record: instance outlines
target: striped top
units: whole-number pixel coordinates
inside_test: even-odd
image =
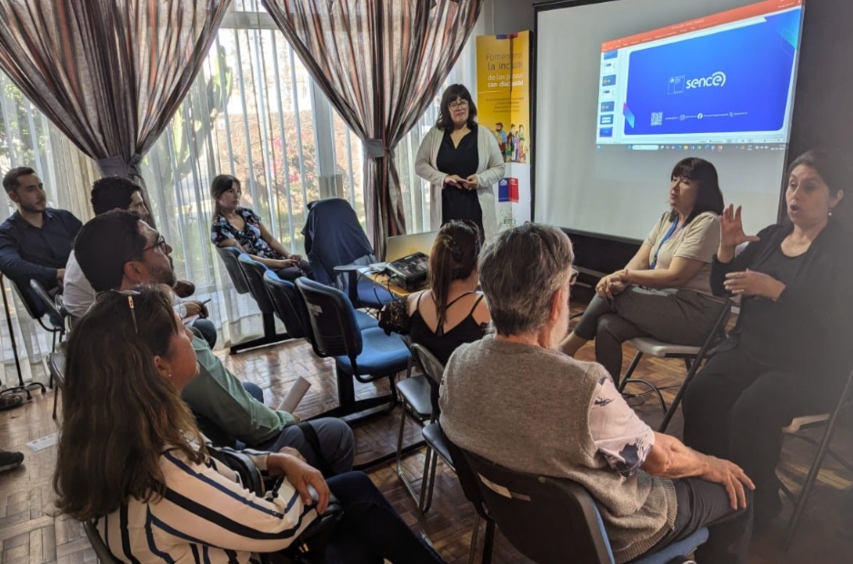
[[[287,547],[317,517],[314,508],[305,508],[298,493],[287,480],[261,498],[241,485],[239,477],[234,471],[212,459],[203,464],[193,464],[178,450],[166,450],[161,457],[161,466],[167,488],[164,497],[146,502],[133,499],[112,514],[97,520],[97,529],[112,554],[123,562],[230,563],[259,562],[253,554],[278,551]],[[260,470],[265,473],[268,453],[244,450]]]

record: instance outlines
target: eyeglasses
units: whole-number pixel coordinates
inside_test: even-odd
[[[126,297],[127,299],[132,319],[134,330],[137,335],[138,331],[137,319],[135,313],[135,305],[133,299],[134,296],[139,296],[140,292],[133,290],[111,290],[115,293]]]
[[[574,285],[575,284],[577,280],[579,275],[579,271],[573,268],[572,267],[569,279],[569,285],[570,287]]]
[[[464,109],[468,108],[469,104],[468,101],[464,100],[459,100],[461,101],[456,101],[452,102],[449,104],[449,108],[453,110],[458,109]]]
[[[162,247],[166,246],[166,241],[164,237],[162,236],[158,236],[154,244],[144,248],[141,253],[143,253],[149,250],[156,249],[154,248]]]

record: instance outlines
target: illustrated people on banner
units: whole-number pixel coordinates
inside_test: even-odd
[[[511,153],[510,156],[510,162],[518,162],[518,151],[519,147],[518,136],[518,132],[515,124],[512,123],[510,132],[513,140]]]
[[[525,143],[526,139],[523,125],[518,125],[518,132],[516,144],[517,144],[517,162],[522,163],[526,162],[527,153]]]
[[[496,139],[498,143],[501,154],[506,155],[507,135],[503,130],[503,126],[502,122],[497,122],[495,126],[495,131]]]
[[[512,158],[514,153],[515,135],[514,131],[515,129],[515,124],[511,124],[510,132],[507,137],[507,141],[505,153],[505,162],[512,162]]]

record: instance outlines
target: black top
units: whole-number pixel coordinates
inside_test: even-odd
[[[760,241],[749,244],[741,254],[728,264],[720,263],[715,256],[712,265],[710,281],[713,292],[720,296],[729,295],[723,286],[726,273],[749,269],[771,275],[787,286],[776,302],[760,297],[747,297],[742,300],[738,321],[725,348],[740,347],[754,360],[767,366],[805,374],[812,378],[830,378],[840,380],[848,374],[853,363],[851,336],[848,327],[853,314],[853,300],[849,291],[853,285],[853,266],[849,258],[850,235],[831,220],[805,253],[796,257],[785,257],[780,244],[793,229],[791,224],[773,225],[759,232]]]
[[[443,173],[450,175],[456,175],[464,179],[477,172],[479,165],[478,137],[476,124],[460,141],[458,146],[454,147],[450,132],[445,131],[436,159],[436,168]],[[469,190],[446,184],[442,190],[442,224],[455,219],[469,219],[475,222],[483,232],[482,219],[482,210],[479,203],[477,190]]]
[[[441,328],[434,332],[426,323],[418,309],[423,293],[417,299],[415,311],[410,317],[409,334],[412,342],[426,347],[441,363],[445,365],[454,351],[462,344],[478,341],[485,335],[486,325],[478,324],[472,315],[483,296],[479,296],[469,313],[462,321],[442,333]],[[447,304],[446,311],[461,298],[468,294],[466,293]]]
[[[65,268],[75,237],[83,224],[72,213],[65,210],[47,208],[44,213],[44,221],[41,228],[35,227],[24,219],[16,212],[0,225],[0,271],[15,282],[20,288],[29,290],[29,280],[35,279],[47,289],[51,290],[57,286],[57,270]]]

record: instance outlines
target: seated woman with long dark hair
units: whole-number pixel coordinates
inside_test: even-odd
[[[242,193],[240,181],[236,177],[228,175],[218,175],[213,180],[210,191],[214,202],[214,212],[211,228],[211,239],[214,244],[221,247],[236,247],[256,261],[260,262],[277,273],[280,278],[291,281],[303,275],[311,276],[311,265],[302,256],[290,253],[269,231],[262,223],[260,218],[252,209],[240,206]]]
[[[623,269],[602,278],[596,288],[596,293],[578,324],[562,345],[562,351],[571,356],[587,341],[595,339],[595,360],[603,365],[618,385],[622,364],[622,343],[633,338],[647,336],[678,345],[700,345],[709,334],[718,316],[722,302],[713,296],[708,280],[711,260],[719,241],[719,216],[724,206],[716,169],[710,162],[697,158],[686,158],[676,164],[670,176],[669,199],[670,209],[663,214],[635,255]]]
[[[755,483],[755,527],[759,530],[767,526],[781,509],[779,482],[775,472],[780,456],[783,429],[794,417],[828,412],[834,408],[853,362],[849,326],[853,318],[851,236],[835,218],[831,217],[853,175],[849,154],[804,153],[790,165],[785,196],[788,221],[765,228],[755,236],[747,236],[743,229],[740,209],[727,208],[721,219],[721,241],[711,269],[711,286],[716,294],[741,296],[741,310],[734,330],[687,388],[684,398],[684,443],[706,454],[727,458],[742,467]],[[735,257],[736,247],[748,242],[744,250]]]
[[[477,262],[480,250],[480,239],[478,226],[472,221],[452,220],[441,227],[432,248],[429,260],[429,289],[408,296],[407,309],[409,316],[409,334],[412,342],[424,346],[444,364],[459,345],[481,339],[491,319],[483,294],[477,291],[478,283]]]
[[[175,561],[249,562],[253,553],[269,553],[287,548],[327,505],[332,492],[345,510],[323,555],[325,562],[381,562],[383,558],[399,563],[443,561],[415,535],[364,473],[349,472],[324,480],[321,473],[293,454],[244,451],[264,474],[283,477],[279,485],[261,497],[242,486],[233,470],[211,458],[192,415],[179,393],[199,372],[190,334],[171,308],[171,299],[165,287],[139,286],[135,290],[104,293],[78,324],[68,340],[63,419],[54,483],[59,510],[81,521],[95,520],[98,532],[111,552],[121,561],[152,562]]]

